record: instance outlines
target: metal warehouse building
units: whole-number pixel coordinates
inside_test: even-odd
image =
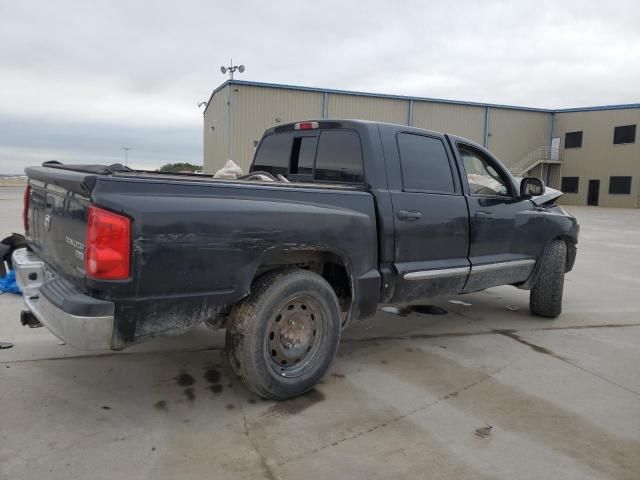
[[[204,113],[204,168],[206,173],[214,173],[230,157],[247,172],[255,149],[265,129],[278,124],[301,120],[352,118],[389,122],[460,135],[487,147],[517,176],[529,175],[543,178],[548,185],[564,190],[563,204],[621,207],[640,207],[640,144],[636,142],[637,126],[640,122],[640,104],[619,105],[553,110],[436,99],[333,90],[233,80],[229,80],[213,91]]]

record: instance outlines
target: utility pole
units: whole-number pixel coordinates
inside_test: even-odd
[[[124,150],[125,156],[125,166],[128,166],[128,151],[132,149],[131,147],[121,147],[122,150]]]

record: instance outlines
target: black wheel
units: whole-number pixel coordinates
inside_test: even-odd
[[[558,317],[562,310],[562,301],[567,249],[566,243],[561,240],[554,240],[547,249],[544,256],[542,265],[538,280],[536,284],[530,293],[530,311],[535,315],[552,318]]]
[[[327,371],[337,351],[341,330],[339,302],[330,284],[317,274],[302,269],[289,269],[267,273],[254,283],[251,294],[232,309],[228,322],[225,348],[232,368],[250,390],[265,398],[284,399],[300,395],[311,389]]]

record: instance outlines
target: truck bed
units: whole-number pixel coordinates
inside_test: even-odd
[[[379,292],[379,274],[377,270],[376,217],[373,196],[362,188],[324,183],[281,183],[215,179],[199,175],[180,175],[138,171],[98,173],[77,169],[44,166],[27,168],[31,191],[28,245],[43,259],[54,274],[64,275],[80,290],[97,298],[115,302],[117,342],[126,344],[162,333],[181,332],[204,320],[208,320],[249,293],[251,280],[258,269],[281,256],[296,251],[320,252],[336,256],[349,266],[349,277],[355,292],[366,290],[373,293],[358,296],[361,304],[352,309],[352,317],[368,316],[373,313]],[[131,277],[122,281],[97,280],[85,274],[82,256],[84,248],[87,210],[90,204],[131,218]]]

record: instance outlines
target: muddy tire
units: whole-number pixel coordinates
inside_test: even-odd
[[[557,317],[562,312],[562,301],[567,249],[566,243],[561,240],[554,240],[548,247],[543,259],[543,263],[539,274],[538,281],[530,293],[530,311],[535,315],[551,318]]]
[[[339,302],[331,285],[319,275],[302,269],[287,269],[267,273],[255,281],[250,295],[232,309],[227,326],[225,349],[232,369],[248,388],[263,398],[282,400],[300,395],[311,389],[327,371],[337,351],[341,332],[341,326]]]

